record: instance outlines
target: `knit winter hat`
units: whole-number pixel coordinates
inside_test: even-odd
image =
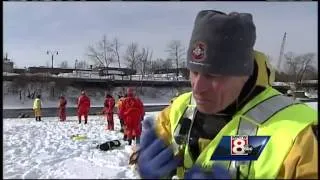
[[[199,12],[195,20],[194,26],[187,54],[187,63],[190,70],[203,73],[231,76],[249,76],[253,73],[254,63],[254,58],[253,49],[256,38],[256,31],[251,14],[245,13],[237,13],[235,12],[228,14],[222,12],[211,10],[204,10]]]

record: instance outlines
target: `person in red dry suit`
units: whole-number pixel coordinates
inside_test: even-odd
[[[130,146],[132,142],[132,140],[136,138],[136,143],[139,143],[139,141],[141,133],[141,119],[143,115],[144,112],[143,105],[140,99],[135,97],[134,93],[132,88],[128,88],[127,92],[127,96],[123,101],[122,108],[121,106],[120,113],[123,115],[125,127],[124,134],[127,138]]]
[[[85,91],[83,89],[81,92],[80,98],[79,96],[77,105],[78,111],[78,116],[79,124],[81,124],[81,117],[84,116],[85,122],[84,124],[87,124],[89,109],[90,111],[90,98],[87,96]]]
[[[62,95],[59,97],[58,112],[59,120],[61,121],[65,121],[66,119],[66,108],[67,102],[66,98]]]
[[[104,104],[103,114],[105,115],[105,119],[106,119],[108,124],[106,128],[106,129],[110,130],[114,130],[114,125],[113,112],[115,105],[115,101],[113,97],[109,94],[107,94],[105,99]]]

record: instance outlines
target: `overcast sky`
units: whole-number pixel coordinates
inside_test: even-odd
[[[15,62],[18,67],[46,65],[52,59],[46,54],[46,50],[59,50],[59,55],[54,57],[54,65],[58,66],[62,61],[67,60],[70,66],[74,66],[75,59],[84,60],[88,59],[85,55],[88,46],[93,44],[102,39],[104,33],[110,39],[117,37],[122,44],[121,51],[123,52],[129,43],[136,42],[142,47],[148,47],[152,49],[154,58],[167,58],[166,47],[170,40],[180,40],[187,47],[197,12],[204,9],[213,9],[228,12],[235,11],[252,13],[257,31],[256,49],[264,52],[276,60],[279,56],[280,48],[284,32],[287,32],[287,40],[285,46],[285,52],[291,51],[297,53],[317,52],[318,40],[317,2],[287,2],[283,3],[277,2],[3,2],[4,17],[4,52],[8,52],[9,57]]]

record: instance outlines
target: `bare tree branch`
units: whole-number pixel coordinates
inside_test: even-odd
[[[120,58],[120,54],[119,52],[121,44],[120,43],[118,39],[119,38],[114,38],[111,44],[111,51],[113,52],[116,59],[118,63],[119,68],[121,68]]]
[[[102,59],[100,58],[101,56],[96,50],[93,46],[89,46],[88,49],[89,53],[87,55],[93,62],[94,60],[95,65],[102,66],[104,66],[104,63]]]
[[[77,64],[76,68],[79,69],[86,69],[88,66],[86,61],[84,60],[80,61],[77,63]]]
[[[291,52],[287,52],[284,56],[288,65],[287,72],[290,77],[291,77],[290,80],[297,84],[301,82],[304,78],[305,74],[309,72],[308,71],[314,71],[313,62],[315,58],[315,54],[313,53],[309,53],[303,54],[298,56]]]
[[[103,67],[109,67],[109,66],[114,60],[115,55],[113,52],[112,45],[107,39],[105,35],[104,35],[102,40],[98,42],[96,46],[89,46],[87,56],[94,62],[96,66]]]
[[[138,45],[137,43],[133,43],[129,44],[126,50],[126,54],[125,54],[124,58],[127,62],[127,66],[128,65],[130,69],[134,70],[137,69],[137,66],[139,62],[138,60],[139,56]],[[130,76],[130,81],[132,78],[132,76]]]
[[[68,61],[63,61],[61,62],[59,67],[62,68],[68,68],[69,66],[68,65]]]
[[[149,48],[145,49],[147,48],[142,48],[142,49],[138,56],[138,60],[139,64],[138,68],[142,76],[142,78],[143,80],[144,76],[149,69],[150,71],[150,64],[152,56],[152,51],[151,54]]]
[[[179,75],[179,69],[180,65],[182,65],[185,60],[184,56],[185,56],[186,52],[185,48],[182,45],[181,41],[177,40],[173,40],[168,44],[168,48],[167,51],[169,54],[169,58],[171,59],[175,62],[176,70],[177,70],[176,73],[177,79]]]
[[[161,58],[159,58],[155,61],[153,61],[152,66],[152,70],[154,71],[160,69],[169,69],[173,68],[173,64],[171,59],[167,59],[165,60]]]

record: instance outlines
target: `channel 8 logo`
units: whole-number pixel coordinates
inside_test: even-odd
[[[240,135],[237,135],[233,136],[223,136],[220,142],[214,152],[212,158],[211,156],[211,160],[219,160],[223,161],[227,160],[242,161],[257,160],[262,152],[266,146],[270,138],[270,136],[254,136]]]
[[[248,136],[231,136],[230,141],[231,145],[230,146],[231,151],[231,155],[248,155],[252,152],[253,148],[249,145],[249,140]]]

